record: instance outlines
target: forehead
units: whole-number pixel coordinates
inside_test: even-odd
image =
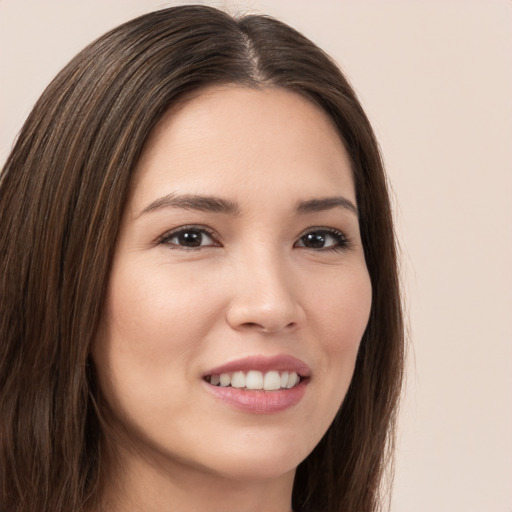
[[[133,187],[134,199],[139,202],[164,192],[177,192],[219,195],[280,190],[281,194],[285,191],[296,199],[304,196],[305,189],[311,188],[311,195],[327,195],[337,189],[355,201],[355,197],[350,160],[337,131],[328,115],[312,102],[299,94],[283,88],[250,88],[231,85],[209,88],[176,105],[167,112],[150,135],[138,164]]]

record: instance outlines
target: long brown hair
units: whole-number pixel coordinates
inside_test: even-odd
[[[395,417],[403,370],[403,332],[394,235],[385,175],[373,131],[350,85],[330,58],[304,36],[282,23],[266,16],[247,16],[237,19],[207,6],[181,6],[150,13],[118,27],[88,46],[64,68],[42,95],[29,116],[0,177],[0,510],[24,512],[85,511],[97,506],[101,460],[101,429],[95,405],[96,381],[89,353],[103,307],[103,300],[118,229],[135,166],[148,135],[166,110],[183,96],[212,84],[233,83],[252,87],[279,86],[301,93],[325,110],[335,124],[351,158],[359,209],[362,240],[373,289],[373,300],[370,319],[360,347],[352,383],[340,411],[323,439],[297,470],[293,493],[294,511],[369,512],[379,510],[381,482],[393,443]]]

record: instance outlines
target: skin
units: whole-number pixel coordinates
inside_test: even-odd
[[[357,214],[344,204],[309,212],[297,212],[297,202],[341,196],[357,208],[351,168],[345,148],[325,112],[298,94],[278,88],[257,89],[228,86],[211,88],[172,108],[162,119],[150,137],[139,162],[116,247],[101,328],[92,353],[107,407],[107,468],[104,481],[106,510],[126,510],[150,512],[187,511],[285,512],[291,510],[291,494],[295,468],[314,448],[332,421],[343,400],[352,376],[357,352],[371,308],[371,286],[361,244]],[[236,409],[207,392],[202,376],[213,367],[252,355],[274,356],[280,354],[292,355],[304,361],[312,371],[304,396],[298,404],[276,414],[254,414]],[[169,194],[194,194],[219,197],[236,205],[237,214],[161,205],[158,200]],[[201,245],[188,248],[174,232],[184,226],[193,227]],[[304,235],[313,232],[324,236],[323,247],[311,247]],[[342,231],[348,243],[340,247],[340,239],[324,230]],[[211,234],[197,234],[203,228]]]

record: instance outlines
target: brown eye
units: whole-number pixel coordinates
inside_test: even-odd
[[[345,248],[348,244],[348,242],[344,234],[337,230],[315,229],[301,236],[295,245],[297,247],[301,247],[318,250],[337,250]]]
[[[202,245],[203,241],[203,235],[200,231],[192,230],[184,231],[178,234],[174,237],[177,241],[176,240],[177,245],[189,247],[198,247]]]
[[[324,233],[320,232],[312,232],[314,233],[309,233],[301,238],[304,246],[310,248],[315,248],[317,249],[325,247],[327,237]]]
[[[198,248],[218,245],[213,238],[205,229],[195,228],[183,228],[181,229],[170,233],[162,238],[161,243],[172,246],[173,247],[185,249],[194,249]]]

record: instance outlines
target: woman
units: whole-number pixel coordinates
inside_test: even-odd
[[[186,6],[150,13],[115,29],[86,48],[51,83],[28,118],[2,173],[0,205],[2,275],[0,378],[1,387],[0,510],[5,511],[229,510],[244,511],[374,511],[382,505],[381,481],[390,453],[403,364],[402,325],[393,229],[384,173],[373,132],[352,89],[331,60],[308,40],[284,24],[259,15],[234,19],[212,7]]]

